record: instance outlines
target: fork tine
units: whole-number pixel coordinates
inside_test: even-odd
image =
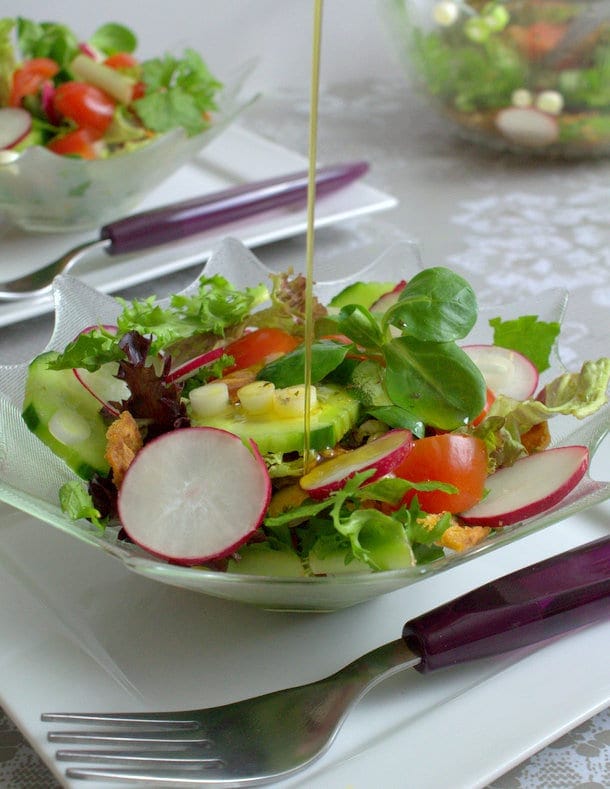
[[[102,731],[98,732],[84,731],[53,731],[48,733],[47,738],[49,742],[60,743],[106,744],[135,745],[197,745],[206,747],[210,745],[210,741],[205,735],[187,732],[183,734],[175,731],[164,732],[144,731],[136,731],[131,729],[123,731]]]
[[[145,726],[182,729],[200,729],[200,723],[189,713],[179,712],[160,715],[156,713],[73,713],[64,712],[60,713],[42,713],[41,722],[70,723],[112,724],[130,726],[136,724],[145,724]]]
[[[248,786],[259,785],[268,781],[257,779],[245,782],[240,781],[236,783],[234,778],[227,779],[217,776],[212,769],[209,776],[203,776],[200,771],[192,772],[187,768],[180,770],[155,770],[151,772],[146,769],[121,769],[67,768],[66,777],[72,779],[78,779],[117,782],[136,783],[152,786],[193,787],[212,786],[216,787],[229,786]]]
[[[194,755],[192,750],[185,747],[184,751],[177,752],[149,751],[118,752],[114,750],[76,750],[62,749],[57,751],[55,756],[58,761],[106,763],[133,765],[153,765],[161,767],[185,767],[218,768],[226,765],[221,759],[205,757],[200,755]]]

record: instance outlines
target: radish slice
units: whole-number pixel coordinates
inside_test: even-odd
[[[398,301],[400,294],[405,287],[407,283],[405,280],[401,280],[392,290],[382,296],[371,306],[370,311],[375,312],[383,313],[385,312]]]
[[[532,148],[544,147],[557,141],[559,137],[559,127],[556,118],[535,108],[529,108],[509,107],[499,112],[496,117],[495,122],[496,127],[504,137],[516,144]]]
[[[189,360],[169,372],[165,379],[169,383],[178,381],[210,363],[220,358],[227,350],[223,347],[219,347],[211,350]]]
[[[42,109],[48,121],[53,125],[60,125],[60,118],[54,107],[55,87],[52,81],[48,80],[43,83],[41,90],[41,101]]]
[[[73,372],[78,381],[114,416],[118,416],[120,412],[112,406],[110,402],[119,402],[130,397],[130,392],[127,384],[116,377],[118,370],[118,363],[110,362],[91,372],[83,368],[73,368]],[[111,333],[116,334],[117,326],[109,324],[104,324],[100,327]],[[99,328],[99,325],[89,325],[78,334],[87,334]]]
[[[9,149],[14,147],[26,137],[31,130],[32,123],[30,113],[23,108],[15,107],[4,107],[0,109],[0,149]]]
[[[413,437],[409,430],[396,429],[388,432],[379,438],[354,450],[337,456],[318,465],[300,479],[300,485],[313,499],[323,499],[333,491],[341,489],[349,479],[357,473],[374,468],[376,472],[368,479],[368,483],[388,474],[401,463],[413,447]]]
[[[109,403],[113,402],[120,402],[129,398],[130,391],[125,381],[116,378],[119,366],[117,362],[110,362],[91,372],[83,368],[73,368],[73,372],[77,379],[111,414],[118,416],[120,412]]]
[[[80,42],[78,46],[79,49],[82,54],[92,59],[97,61],[101,60],[99,53],[87,42]]]
[[[493,345],[470,345],[463,348],[481,372],[489,389],[496,395],[501,394],[519,400],[524,400],[532,397],[537,388],[539,380],[538,370],[532,362],[522,354],[516,351]]]
[[[270,478],[263,460],[254,443],[250,449],[237,436],[226,431],[207,427],[191,427],[168,432],[148,443],[137,455],[126,474],[119,492],[118,503],[119,516],[126,532],[133,541],[152,554],[183,565],[193,565],[232,554],[258,527],[267,509],[271,494]]]
[[[466,524],[495,527],[506,526],[536,516],[560,502],[578,483],[586,473],[589,463],[589,452],[585,446],[566,446],[546,450],[518,460],[513,466],[500,469],[489,477],[485,485],[489,492],[483,500],[465,512],[459,515]]]

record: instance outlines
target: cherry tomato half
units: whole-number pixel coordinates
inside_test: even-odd
[[[125,52],[118,52],[109,56],[104,60],[104,64],[109,67],[118,70],[132,70],[138,67],[138,61],[132,54]]]
[[[97,155],[94,144],[96,137],[91,135],[88,129],[77,129],[52,140],[47,144],[47,148],[57,154],[69,156],[77,156],[86,159],[96,159]]]
[[[87,129],[102,136],[111,122],[115,111],[115,103],[106,93],[94,86],[86,83],[72,81],[63,83],[56,88],[54,99],[54,107],[57,113],[73,121],[78,127]]]
[[[454,485],[460,492],[452,494],[439,491],[411,491],[405,497],[405,503],[409,503],[417,495],[422,510],[431,513],[449,512],[456,513],[465,511],[481,499],[487,475],[487,453],[483,440],[471,436],[446,433],[416,440],[411,451],[394,472],[396,476],[413,482],[438,481]]]
[[[226,369],[227,373],[264,362],[270,357],[289,352],[300,344],[300,340],[292,335],[278,328],[261,328],[248,333],[228,345],[225,350],[227,354],[233,356],[235,363],[233,367]]]
[[[35,58],[25,62],[19,69],[14,72],[9,100],[9,106],[17,107],[21,105],[23,98],[29,95],[36,93],[45,81],[54,77],[59,72],[59,67],[57,63],[51,59],[47,58]]]
[[[487,388],[486,395],[486,401],[484,406],[481,412],[471,423],[476,426],[481,423],[486,417],[492,405],[496,398],[494,394],[491,389]]]

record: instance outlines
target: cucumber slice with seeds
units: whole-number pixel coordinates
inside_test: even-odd
[[[108,474],[109,466],[105,458],[107,425],[100,413],[101,404],[78,380],[71,369],[57,371],[49,369],[48,363],[58,355],[50,351],[37,356],[29,365],[22,416],[29,429],[82,478],[90,479],[96,471],[103,475]]]
[[[203,417],[190,414],[193,425],[216,427],[255,441],[261,453],[281,453],[302,452],[304,443],[304,420],[302,416],[279,418],[271,412],[260,415],[246,413],[238,404],[217,415]],[[359,402],[343,388],[333,385],[317,385],[317,404],[311,415],[310,434],[310,447],[316,451],[332,447],[356,424],[359,412]]]

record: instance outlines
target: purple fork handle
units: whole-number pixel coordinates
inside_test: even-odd
[[[247,184],[135,214],[108,224],[101,228],[100,238],[111,242],[105,251],[112,255],[128,253],[150,248],[214,228],[261,212],[284,207],[306,204],[308,185],[308,171],[302,171],[289,176],[282,176]],[[345,186],[365,174],[369,168],[367,163],[360,161],[321,167],[316,174],[316,196],[321,196]]]
[[[542,642],[560,634],[610,617],[610,538],[603,538],[520,570],[478,588],[406,623],[403,629],[403,638],[409,647],[422,658],[416,669],[424,673],[443,667],[484,657],[503,654],[511,650]]]

